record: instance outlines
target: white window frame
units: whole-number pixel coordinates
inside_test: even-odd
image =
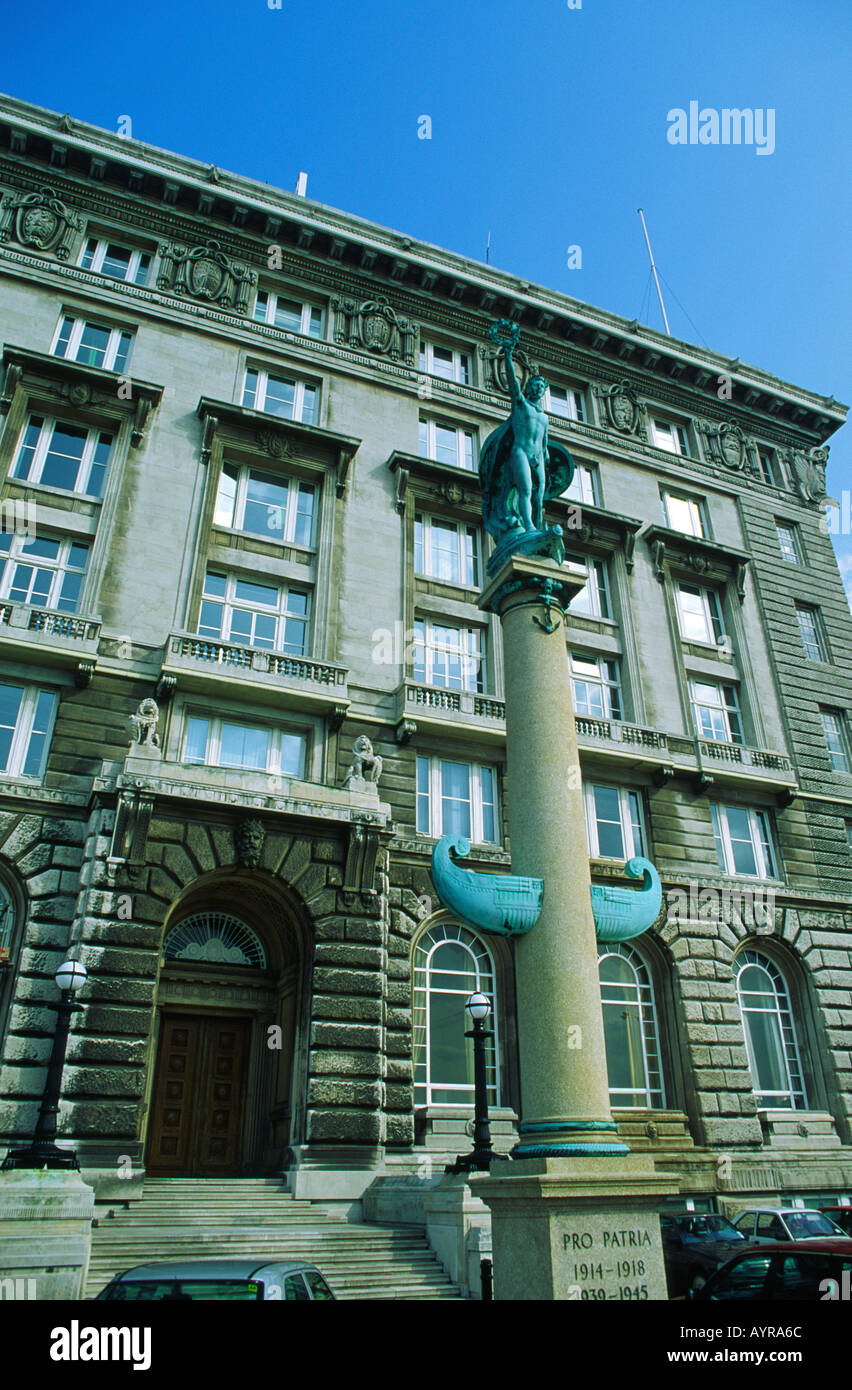
[[[260,367],[248,365],[244,371],[241,404],[247,408],[263,412],[274,418],[286,419],[298,422],[316,425],[319,421],[321,390],[320,383],[295,377],[284,377]],[[269,380],[275,381],[294,388],[293,413],[289,415],[279,411],[268,411],[266,405]],[[249,375],[256,375],[257,381],[254,404],[246,402],[246,396],[249,391],[248,380]],[[314,399],[310,405],[311,419],[305,420],[305,390],[314,391]]]
[[[598,959],[599,977],[604,960],[614,956],[624,958],[633,973],[635,981],[635,995],[627,999],[625,987],[600,979],[602,1007],[633,1008],[637,1011],[642,1045],[642,1063],[645,1087],[641,1090],[609,1087],[610,1104],[613,1109],[665,1109],[666,1096],[654,986],[650,967],[632,943],[614,942],[602,947]],[[612,997],[607,997],[610,989],[614,991]]]
[[[310,743],[308,731],[303,728],[251,722],[238,718],[233,718],[187,707],[184,712],[184,722],[181,741],[181,761],[187,766],[202,766],[219,768],[226,771],[268,773],[301,781],[307,779],[310,754]],[[223,724],[262,733],[268,736],[267,759],[265,768],[256,768],[246,764],[222,763],[221,750]],[[302,743],[302,766],[300,772],[282,771],[281,764],[282,741],[284,735],[298,737]],[[193,720],[207,724],[204,759],[190,757],[187,750],[190,733],[190,725]]]
[[[708,742],[722,742],[743,745],[743,734],[741,712],[736,687],[732,685],[709,680],[691,678],[689,682],[689,693],[697,737]],[[699,712],[702,707],[721,714],[724,725],[724,738],[717,737],[715,733],[708,733],[701,728]],[[702,699],[697,692],[698,686],[714,691],[718,695],[718,699],[712,700]]]
[[[794,603],[798,625],[806,659],[824,663],[829,660],[826,640],[820,612],[815,605]],[[812,617],[814,637],[813,641],[805,632],[802,619],[805,615]],[[816,649],[816,655],[811,655],[810,645]]]
[[[314,549],[319,499],[319,485],[296,477],[269,473],[251,466],[225,459],[220,472],[214,508],[213,526],[268,540],[273,543],[289,545],[308,550]],[[271,531],[263,532],[246,529],[244,523],[249,484],[252,476],[275,483],[286,490],[286,503],[281,507],[269,503],[269,511],[283,511],[281,536]],[[299,512],[298,501],[303,488],[310,491],[312,498],[310,538],[307,544],[294,540]],[[220,503],[226,470],[233,470],[237,473],[232,519],[228,521],[221,519],[222,509]]]
[[[109,336],[103,360],[100,364],[86,363],[82,365],[94,365],[103,370],[123,371],[127,368],[132,351],[135,334],[132,330],[64,313],[60,317],[51,346],[51,354],[62,359],[78,362],[82,336],[88,327],[107,332]],[[116,359],[123,337],[128,339],[125,355],[122,362],[115,366]],[[65,323],[71,323],[70,332],[63,348],[62,340]]]
[[[620,786],[602,782],[583,782],[583,791],[589,854],[590,858],[606,859],[623,864],[632,857],[645,854],[646,834],[642,798],[638,789]],[[601,852],[594,792],[596,787],[617,792],[618,796],[623,853],[616,855],[606,855]],[[638,837],[634,826],[634,811],[638,827]]]
[[[651,431],[651,441],[654,446],[670,454],[690,458],[688,433],[686,427],[678,422],[661,417],[651,417],[650,421]]]
[[[415,619],[413,650],[413,679],[439,688],[478,693],[483,693],[485,686],[485,631],[479,627],[471,627],[423,616]],[[456,657],[459,661],[460,673],[458,684],[442,677],[442,673],[437,669],[440,654]],[[457,646],[442,642],[436,635],[439,630],[457,634],[459,640]],[[422,665],[423,675],[418,672],[418,665]],[[422,663],[417,657],[422,651]]]
[[[753,950],[744,950],[736,958],[736,980],[737,1000],[742,1020],[750,1072],[759,1109],[787,1109],[794,1110],[807,1108],[807,1097],[793,1011],[791,1007],[789,988],[784,975],[773,959]],[[757,1068],[753,1052],[751,1033],[747,1015],[754,1013],[771,1013],[775,1018],[782,1049],[788,1085],[784,1092],[766,1092],[758,1090]],[[773,1005],[768,1008],[757,1008],[753,1005],[744,1006],[743,997],[746,993],[753,997],[759,991],[743,989],[741,978],[745,970],[751,967],[759,969],[768,977],[772,987],[759,992]]]
[[[311,338],[317,341],[325,341],[326,334],[327,312],[321,304],[302,300],[299,295],[291,296],[283,290],[279,292],[271,289],[258,288],[253,309],[253,321],[265,323],[284,332],[290,332]],[[300,328],[287,327],[275,322],[279,302],[284,301],[298,305],[300,312]],[[319,331],[312,331],[312,317],[315,313],[320,315]],[[257,313],[259,308],[263,310],[262,314]],[[266,300],[265,306],[262,302],[264,296]]]
[[[720,870],[728,876],[753,880],[769,880],[778,878],[777,853],[769,812],[761,808],[730,806],[720,803],[711,803],[711,815]],[[758,872],[753,875],[737,871],[728,819],[729,810],[746,811],[752,852]]]
[[[600,493],[599,488],[599,471],[597,466],[575,460],[575,468],[571,483],[568,488],[560,494],[561,498],[592,506],[598,506]]]
[[[276,581],[267,585],[278,589],[279,601],[276,607],[267,607],[236,596],[236,586],[238,582],[261,583],[267,578],[262,576],[246,580],[243,575],[225,571],[226,587],[224,596],[202,593],[199,607],[198,630],[199,641],[216,642],[271,652],[281,655],[308,656],[310,651],[312,624],[312,592],[310,586],[299,584],[292,585],[286,580]],[[276,627],[275,646],[248,640],[242,635],[231,635],[234,610],[274,618]],[[223,608],[222,633],[217,635],[200,631],[204,601],[216,604]],[[302,653],[293,653],[281,644],[288,618],[302,624],[304,643]],[[286,605],[291,590],[307,595],[306,615],[288,612]],[[222,572],[214,566],[205,576],[205,587],[208,573],[222,578]]]
[[[4,548],[7,533],[0,533],[0,599],[44,609],[70,613],[77,612],[91,553],[91,544],[88,540],[72,537],[42,535],[37,538],[19,534],[11,535],[8,548]],[[10,596],[18,564],[32,569],[52,572],[52,577],[45,601],[32,604],[32,593],[25,599]],[[81,578],[80,592],[73,607],[59,607],[65,578],[69,574],[78,574]],[[57,543],[59,548],[56,558],[25,554],[23,549],[31,539]],[[86,561],[82,568],[70,566],[69,560],[72,544],[84,547],[86,551]]]
[[[417,755],[416,817],[417,833],[439,838],[446,833],[443,829],[443,797],[442,764],[447,763],[466,767],[469,773],[469,795],[471,834],[467,837],[472,843],[485,844],[501,844],[500,838],[485,840],[484,835],[482,772],[487,772],[491,774],[493,794],[493,819],[495,837],[501,837],[501,826],[497,771],[493,766],[474,763],[461,759],[424,755]],[[421,789],[422,770],[425,766],[428,770],[428,790],[424,793]],[[423,829],[422,824],[427,817],[422,816],[424,798],[427,802],[428,829]]]
[[[132,247],[110,237],[99,237],[91,233],[86,238],[81,249],[78,265],[95,273],[106,274],[107,278],[120,282],[136,284],[142,286],[148,285],[153,259],[152,252]],[[110,245],[129,254],[130,258],[126,274],[121,277],[113,276],[102,270],[103,263]],[[84,267],[84,262],[91,253],[91,264]],[[143,268],[141,264],[143,258],[147,258],[148,264]],[[90,253],[90,247],[93,242],[95,246]]]
[[[793,522],[780,520],[776,518],[775,523],[780,552],[786,563],[800,565],[804,564],[803,550],[798,526]],[[791,554],[785,548],[784,537],[788,537]]]
[[[447,344],[422,339],[419,351],[419,370],[421,374],[431,375],[463,385],[471,385],[473,355],[470,351],[451,347]],[[435,351],[451,354],[451,361],[436,369],[435,362]]]
[[[767,485],[777,488],[784,487],[784,477],[781,464],[775,449],[769,446],[757,445],[757,452],[758,462],[762,479]]]
[[[415,943],[412,955],[412,1047],[414,1066],[414,1094],[416,1107],[434,1105],[470,1108],[474,1102],[474,1084],[442,1083],[434,1078],[432,1067],[430,996],[435,993],[456,995],[460,1016],[464,1017],[464,1004],[470,993],[468,987],[454,987],[452,982],[463,972],[437,971],[432,965],[433,957],[447,941],[464,949],[471,958],[471,968],[462,973],[473,974],[476,992],[482,993],[489,999],[492,1009],[490,1020],[492,1037],[487,1040],[486,1057],[486,1077],[488,1106],[498,1106],[500,1102],[498,1007],[495,966],[490,950],[482,938],[457,922],[438,922],[422,932]],[[435,1100],[433,1092],[459,1092],[458,1101],[448,1101],[445,1094]]]
[[[705,505],[703,500],[683,493],[666,490],[663,494],[664,513],[668,527],[682,534],[702,538],[707,538],[707,529],[705,519]],[[679,525],[671,507],[672,503],[685,508],[687,525]]]
[[[421,416],[419,421],[418,442],[420,456],[435,462],[446,464],[447,460],[438,458],[437,429],[443,429],[455,436],[455,463],[449,464],[469,473],[477,471],[478,463],[477,432],[473,429],[457,425],[451,421],[442,420],[432,417]],[[470,445],[470,466],[465,461],[467,455],[466,440]]]
[[[833,771],[849,773],[852,769],[852,761],[850,761],[850,745],[847,716],[844,710],[837,708],[820,706],[819,709],[824,737]]]
[[[679,583],[676,590],[676,605],[680,635],[683,641],[699,645],[718,647],[724,632],[724,626],[721,605],[716,591],[695,585]],[[685,632],[685,614],[681,599],[686,591],[699,595],[705,623],[706,637],[697,637]]]
[[[581,718],[622,720],[623,714],[619,668],[617,660],[598,655],[591,655],[569,650],[569,659],[572,682],[572,692],[575,714]],[[578,681],[600,690],[602,710],[600,713],[579,708],[580,701],[577,692]],[[594,673],[578,671],[577,666],[578,661],[596,669]]]
[[[572,421],[584,423],[586,419],[586,409],[584,395],[581,390],[575,387],[549,383],[542,402],[545,410],[558,419],[567,419]],[[558,406],[553,401],[559,401]]]
[[[44,774],[53,734],[58,703],[58,692],[49,688],[4,680],[0,684],[13,689],[22,689],[23,693],[15,722],[6,769],[0,769],[0,777],[12,777],[25,778],[29,781],[40,781]],[[48,696],[52,702],[45,729],[34,736],[44,738],[43,748],[37,772],[24,772],[32,740],[40,695]]]
[[[570,599],[568,613],[569,621],[573,614],[588,617],[610,620],[612,615],[607,561],[578,555],[566,555],[566,559],[585,566],[588,572],[588,579],[583,588]],[[577,602],[584,594],[588,602],[587,607],[576,607]]]
[[[68,420],[31,410],[23,426],[16,448],[10,476],[13,480],[46,487],[57,492],[68,493],[78,496],[94,496],[100,498],[103,494],[90,494],[88,489],[95,460],[94,454],[102,436],[109,436],[109,456],[104,471],[104,485],[108,476],[116,440],[117,431],[109,428],[81,425]],[[85,430],[87,436],[79,464],[74,488],[69,489],[51,483],[41,483],[41,477],[56,426],[77,430]],[[25,448],[28,429],[35,419],[41,419],[42,423],[27,475],[23,478],[17,471]],[[85,480],[85,486],[79,486],[81,479]]]
[[[470,589],[479,587],[483,561],[482,534],[480,528],[451,519],[418,512],[415,516],[414,570],[416,575],[442,583]],[[438,548],[433,545],[432,531],[435,523],[455,529],[457,541],[456,556],[459,579],[448,579],[437,574],[434,558]],[[419,525],[420,531],[421,568],[417,569],[417,529]],[[468,564],[466,543],[469,539],[471,543],[472,558]]]

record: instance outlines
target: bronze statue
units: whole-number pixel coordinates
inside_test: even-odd
[[[546,554],[560,562],[564,556],[561,527],[544,528],[543,503],[564,492],[570,484],[575,466],[566,448],[548,439],[547,414],[540,403],[548,387],[545,378],[534,374],[521,390],[511,359],[519,337],[518,325],[505,319],[491,325],[490,336],[503,350],[512,403],[510,418],[489,435],[481,451],[479,471],[484,525],[498,544],[487,568],[492,575],[511,553]]]

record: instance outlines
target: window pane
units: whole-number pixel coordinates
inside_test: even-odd
[[[47,737],[55,701],[54,693],[40,690],[37,697],[35,715],[26,756],[22,770],[24,776],[38,776],[41,772],[46,752]]]
[[[233,465],[225,464],[220,479],[214,514],[214,524],[232,528],[234,522],[234,512],[237,488],[238,471]]]
[[[43,484],[73,491],[76,484],[87,438],[87,431],[60,424],[56,424],[42,470],[40,480]]]
[[[281,770],[282,774],[300,778],[304,776],[305,738],[299,735],[284,733],[281,737]]]
[[[0,770],[7,771],[9,764],[9,757],[13,736],[23,697],[23,688],[2,684],[0,688]]]
[[[187,723],[184,754],[184,761],[190,763],[204,763],[206,759],[206,754],[209,730],[209,721],[205,719],[190,717]]]
[[[250,473],[248,482],[242,530],[276,540],[283,540],[287,510],[288,487],[286,482],[282,483],[266,475]]]
[[[622,831],[619,794],[617,788],[594,786],[593,791],[595,814],[598,836],[598,852],[601,857],[625,857]]]
[[[267,765],[269,742],[269,731],[222,722],[220,761],[222,766],[231,766],[265,770]]]

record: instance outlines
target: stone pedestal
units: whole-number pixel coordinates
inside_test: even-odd
[[[481,1281],[478,1261],[481,1256],[490,1255],[490,1236],[491,1217],[483,1201],[472,1190],[466,1175],[446,1175],[426,1194],[425,1203],[427,1239],[450,1278],[466,1293],[475,1298],[481,1298]],[[474,1240],[473,1232],[483,1233]]]
[[[494,1298],[506,1301],[542,1300],[641,1301],[664,1300],[668,1298],[658,1216],[661,1203],[679,1189],[675,1175],[656,1172],[647,1155],[624,1156],[530,1159],[500,1167],[499,1173],[471,1175],[471,1192],[490,1206],[493,1254]]]
[[[92,1221],[94,1213],[94,1191],[75,1170],[46,1169],[16,1170],[0,1173],[0,1281],[5,1297],[32,1297],[38,1300],[76,1300],[82,1298],[90,1256]]]

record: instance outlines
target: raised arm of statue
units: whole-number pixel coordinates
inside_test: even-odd
[[[522,393],[515,371],[512,358],[512,354],[514,345],[512,342],[504,342],[503,347],[503,351],[509,390],[513,402],[521,399]]]

